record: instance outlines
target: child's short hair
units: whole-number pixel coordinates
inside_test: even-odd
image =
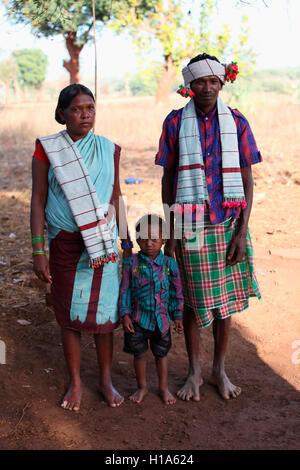
[[[143,239],[148,239],[148,228],[151,227],[151,239],[156,239],[160,237],[163,238],[167,238],[167,225],[165,221],[159,216],[155,214],[146,214],[139,219],[135,226],[136,235],[136,239],[142,238]]]

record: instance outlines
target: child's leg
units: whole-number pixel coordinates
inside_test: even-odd
[[[61,332],[64,353],[68,370],[69,376],[70,381],[68,390],[62,402],[61,406],[66,409],[75,411],[79,411],[82,390],[80,376],[80,342],[81,336],[80,332],[62,327]]]
[[[136,403],[141,403],[141,402],[147,393],[146,374],[146,353],[138,355],[134,355],[134,366],[138,388],[136,392],[129,397],[130,400]]]
[[[100,372],[100,384],[99,389],[105,400],[109,406],[114,407],[120,406],[124,399],[115,389],[112,384],[111,379],[111,370],[113,350],[113,333],[108,333],[106,334],[98,334],[94,335]]]
[[[171,337],[170,328],[163,336],[158,328],[156,331],[151,335],[150,344],[151,349],[153,354],[155,358],[159,383],[159,393],[162,400],[166,405],[172,405],[176,403],[176,400],[173,396],[168,389],[168,378],[167,359],[167,355],[170,349],[171,345]]]
[[[176,400],[173,395],[169,392],[168,387],[168,377],[167,360],[167,356],[161,357],[155,356],[157,371],[159,382],[159,394],[163,402],[167,405],[172,405],[176,403]]]

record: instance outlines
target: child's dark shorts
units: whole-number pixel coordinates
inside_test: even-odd
[[[158,328],[154,331],[147,330],[141,327],[136,323],[133,324],[135,333],[124,333],[124,352],[130,353],[136,356],[140,355],[144,353],[148,350],[148,340],[150,343],[150,348],[152,352],[155,357],[165,357],[168,353],[170,349],[171,345],[171,336],[170,329],[162,336],[160,331]]]

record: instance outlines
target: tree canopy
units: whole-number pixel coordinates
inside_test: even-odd
[[[15,60],[19,71],[18,75],[18,79],[19,83],[22,88],[40,88],[41,84],[45,80],[48,61],[48,57],[44,52],[39,49],[22,49],[13,52],[12,56]]]
[[[84,46],[91,38],[90,32],[93,26],[93,12],[91,0],[46,0],[42,1],[32,0],[9,0],[7,3],[7,13],[10,19],[15,22],[29,24],[33,33],[39,37],[51,37],[55,35],[63,35],[65,39],[67,49],[70,56],[70,61],[64,61],[63,65],[70,74],[70,83],[79,82],[79,56],[81,51]],[[95,0],[95,16],[97,21],[103,23],[109,19],[111,11],[111,0]]]
[[[133,41],[141,54],[149,50],[149,45],[153,48],[155,40],[161,49],[163,58],[162,71],[159,81],[156,95],[157,101],[163,101],[168,94],[176,75],[178,68],[182,66],[184,60],[198,54],[203,51],[223,59],[227,57],[236,61],[242,60],[248,68],[254,61],[254,54],[247,46],[248,33],[246,16],[241,23],[241,29],[238,42],[233,43],[228,25],[223,25],[222,29],[216,34],[212,34],[210,24],[215,5],[215,0],[198,0],[189,4],[193,11],[186,8],[186,2],[177,0],[122,0],[113,11],[115,18],[112,23],[112,27],[119,32],[125,29],[132,35]]]

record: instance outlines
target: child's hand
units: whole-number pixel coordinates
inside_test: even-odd
[[[123,321],[123,327],[125,332],[128,333],[133,333],[135,332],[134,329],[132,322],[132,321],[129,315],[128,314],[124,316]]]
[[[175,330],[177,333],[181,333],[183,330],[183,326],[182,321],[178,320],[175,320],[174,322],[175,326]]]

